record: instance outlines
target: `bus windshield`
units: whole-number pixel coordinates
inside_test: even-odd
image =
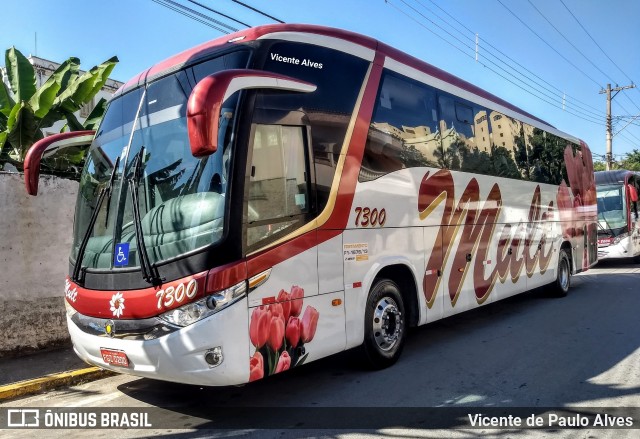
[[[87,162],[81,178],[76,211],[72,260],[76,260],[85,234],[90,234],[82,256],[82,268],[105,269],[139,267],[141,257],[137,243],[144,242],[149,265],[179,256],[221,241],[225,230],[225,211],[229,165],[232,155],[232,135],[231,130],[237,97],[227,100],[228,108],[223,109],[222,128],[225,141],[213,155],[200,159],[192,156],[187,132],[186,109],[191,88],[185,71],[180,71],[116,98],[110,105],[87,156]],[[112,178],[110,194],[98,205],[100,191],[108,185]],[[132,203],[132,187],[137,191],[138,212],[134,211]],[[99,209],[92,228],[91,221],[97,207]]]
[[[619,185],[609,185],[605,186],[597,186],[597,200],[598,220],[602,228],[609,229],[618,229],[626,226],[627,222],[626,209],[626,204],[624,194],[623,187]]]

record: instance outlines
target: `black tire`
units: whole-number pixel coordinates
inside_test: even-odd
[[[571,283],[571,264],[569,256],[566,250],[563,247],[560,251],[558,261],[557,277],[553,284],[553,292],[555,296],[560,297],[565,297],[568,293]]]
[[[375,283],[368,296],[365,314],[365,328],[364,341],[361,348],[369,366],[375,369],[382,369],[393,365],[399,358],[403,349],[406,337],[405,311],[401,293],[396,283],[387,279],[381,279]]]

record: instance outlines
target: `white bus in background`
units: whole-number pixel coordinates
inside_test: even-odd
[[[598,223],[598,260],[613,259],[624,259],[633,258],[636,262],[640,262],[640,225],[630,197],[630,185],[636,188],[637,193],[640,189],[640,173],[626,170],[615,170],[611,171],[600,171],[595,173],[597,193]]]

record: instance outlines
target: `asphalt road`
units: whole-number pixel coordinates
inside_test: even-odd
[[[519,417],[548,415],[548,408],[566,408],[568,423],[595,408],[639,407],[620,415],[633,415],[635,424],[640,424],[640,265],[601,262],[598,267],[574,277],[572,289],[566,298],[553,298],[539,290],[521,295],[417,329],[411,334],[400,361],[392,368],[375,372],[364,370],[353,352],[346,352],[244,387],[204,388],[136,378],[123,375],[0,405],[13,408],[81,407],[87,410],[120,407],[142,408],[159,407],[151,412],[155,428],[140,430],[95,430],[89,433],[94,438],[150,437],[243,437],[476,437],[482,433],[500,437],[639,437],[640,430],[582,428],[524,429],[514,428],[472,429],[468,415],[483,413]],[[47,430],[46,437],[71,437],[89,432],[79,430]],[[11,430],[10,437],[32,437],[35,431]]]

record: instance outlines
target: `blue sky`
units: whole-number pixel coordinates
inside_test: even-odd
[[[347,29],[374,37],[496,94],[564,131],[582,139],[590,145],[596,159],[605,153],[605,96],[599,92],[607,83],[625,85],[640,78],[640,28],[636,23],[640,13],[640,2],[633,0],[389,0],[269,0],[242,0],[288,23],[310,23]],[[56,61],[76,56],[81,59],[83,68],[89,68],[114,55],[121,59],[111,78],[124,81],[150,66],[178,52],[219,36],[221,32],[170,10],[150,0],[112,0],[108,2],[93,0],[22,0],[4,3],[0,46],[3,50],[13,45],[23,52]],[[640,110],[640,88],[620,92],[613,100],[614,133],[624,127]],[[229,0],[198,0],[199,2],[252,25],[274,22]],[[618,160],[633,149],[640,149],[640,122],[640,117],[614,136],[613,153]],[[480,35],[479,61],[475,62],[475,32]],[[515,67],[528,78],[520,77],[499,60]],[[215,17],[240,29],[245,27],[221,17]],[[173,0],[196,9],[188,0]]]

